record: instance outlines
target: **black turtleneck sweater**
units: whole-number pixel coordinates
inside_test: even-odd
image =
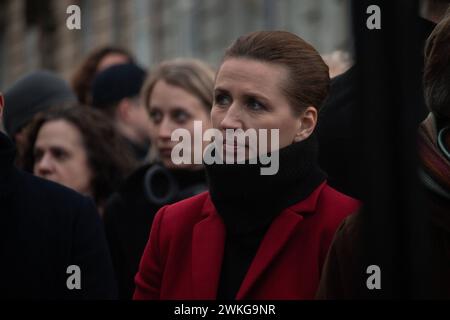
[[[317,142],[313,135],[308,139],[291,145],[279,150],[279,171],[274,175],[260,175],[261,164],[220,164],[206,165],[207,174],[211,197],[214,204],[226,227],[226,237],[223,261],[217,296],[218,299],[234,299],[266,232],[274,219],[282,210],[303,200],[315,190],[325,179],[325,175],[317,165]]]

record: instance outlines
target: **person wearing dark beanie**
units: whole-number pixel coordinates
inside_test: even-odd
[[[7,133],[16,143],[20,147],[24,142],[21,134],[23,129],[32,119],[36,114],[54,108],[59,108],[69,104],[75,102],[76,98],[69,86],[64,80],[54,73],[46,70],[40,70],[27,74],[14,83],[10,88],[6,90],[4,98],[7,107],[4,112],[4,126]]]
[[[314,48],[296,35],[282,31],[262,31],[248,34],[237,39],[227,51],[215,79],[214,96],[211,118],[216,133],[226,134],[223,145],[220,138],[210,145],[215,161],[204,159],[209,191],[177,203],[163,207],[155,217],[147,246],[142,257],[136,281],[135,299],[209,299],[232,300],[313,299],[319,283],[322,267],[334,233],[341,221],[359,208],[359,202],[329,187],[324,173],[317,164],[317,143],[314,132],[316,126],[318,110],[326,97],[330,80],[327,66]],[[251,132],[256,129],[258,146],[267,145],[269,150],[252,152],[255,147],[252,143],[240,142],[238,131]],[[230,156],[237,157],[243,148],[246,154],[244,163],[229,163]],[[269,167],[261,160],[268,156],[279,165]],[[270,130],[270,140],[266,141],[261,130]],[[230,129],[233,133],[233,139],[229,138]],[[273,128],[279,133],[273,135]]]
[[[134,63],[128,63],[110,66],[96,75],[93,81],[91,96],[92,98],[91,105],[108,116],[131,148],[137,160],[143,162],[147,155],[150,143],[149,132],[150,121],[147,113],[139,98],[140,91],[146,77],[146,71]]]

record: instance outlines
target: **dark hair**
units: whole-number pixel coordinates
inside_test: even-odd
[[[258,31],[240,37],[227,49],[224,57],[224,61],[229,58],[247,58],[275,64],[283,66],[287,69],[289,76],[283,84],[282,88],[289,101],[294,109],[293,111],[297,114],[303,111],[307,106],[312,106],[319,110],[328,94],[330,82],[328,67],[319,54],[311,45],[299,37],[289,32],[283,31]]]
[[[39,131],[44,124],[51,121],[64,120],[77,127],[82,137],[82,141],[86,151],[89,165],[93,175],[91,183],[94,198],[97,204],[102,204],[112,192],[116,191],[119,186],[130,172],[135,168],[136,164],[129,148],[123,139],[116,130],[111,121],[98,111],[85,106],[73,106],[62,109],[54,109],[40,114],[35,118],[27,129],[26,134],[26,138],[27,144],[24,151],[22,162],[25,170],[33,173],[34,161],[34,147]]]
[[[97,71],[97,68],[101,60],[106,56],[110,54],[121,54],[129,58],[129,62],[133,63],[134,59],[132,55],[126,50],[122,48],[113,46],[108,46],[104,47],[98,48],[93,51],[84,59],[76,70],[72,78],[71,83],[74,91],[77,96],[80,103],[83,104],[90,104],[89,98],[92,82],[94,78]]]
[[[450,119],[450,8],[446,14],[445,18],[437,25],[429,37],[426,44],[425,51],[424,83],[424,93],[427,106],[435,115]]]
[[[149,108],[149,99],[156,84],[159,80],[163,80],[167,83],[185,90],[198,98],[209,112],[212,109],[214,81],[214,71],[210,66],[199,60],[195,59],[183,59],[179,58],[162,62],[150,74],[145,82],[141,91],[142,100],[147,109]]]

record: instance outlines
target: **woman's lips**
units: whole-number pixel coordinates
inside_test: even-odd
[[[236,144],[230,144],[224,143],[223,146],[224,151],[228,152],[232,152],[236,154],[245,151],[247,147],[246,145]]]
[[[159,149],[159,154],[163,157],[171,157],[171,155],[172,149],[170,148],[159,148],[158,151]]]
[[[229,149],[233,149],[243,148],[247,147],[244,145],[232,144],[227,144],[225,143],[223,144],[224,148]]]
[[[224,143],[223,146],[225,149],[237,149],[237,145],[233,145]]]
[[[247,147],[247,145],[246,143],[242,143],[238,138],[237,142],[235,139],[234,141],[231,139],[232,140],[228,140],[224,139],[223,141],[223,145],[229,147],[233,148],[234,147]]]

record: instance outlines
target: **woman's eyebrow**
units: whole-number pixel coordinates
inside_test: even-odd
[[[245,94],[241,95],[246,98],[256,98],[261,99],[267,102],[268,102],[271,100],[263,94],[258,92],[250,91],[251,92],[246,92]],[[220,87],[216,87],[214,90],[215,93],[229,93],[229,91]]]
[[[216,87],[215,89],[214,87],[214,92],[228,93],[229,91],[220,87]]]
[[[180,112],[191,113],[185,109],[187,108],[185,108],[180,106],[176,106],[176,105],[172,107],[170,111],[171,112]]]
[[[151,111],[160,111],[160,109],[158,105],[149,105],[148,110]]]
[[[250,92],[243,95],[243,96],[247,98],[257,98],[265,101],[268,102],[271,100],[265,96],[264,95],[259,93]]]

